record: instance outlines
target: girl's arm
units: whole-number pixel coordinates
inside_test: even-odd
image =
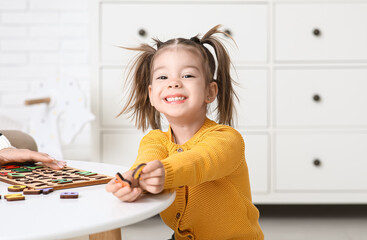
[[[165,182],[164,189],[186,185],[191,186],[205,182],[225,177],[236,170],[241,164],[245,164],[244,155],[244,142],[240,133],[230,127],[222,126],[217,128],[216,128],[202,136],[192,149],[175,154],[161,161],[165,170]]]
[[[168,157],[166,143],[161,142],[163,138],[148,135],[144,137],[141,143],[137,160],[132,168],[143,162],[148,163],[142,172],[140,184],[142,188],[152,193],[158,193],[165,189],[186,185],[190,186],[217,179],[227,176],[236,170],[241,164],[245,164],[244,155],[244,142],[240,133],[230,127],[222,126],[212,130],[201,137],[192,149],[175,154]]]
[[[136,161],[133,165],[131,169],[135,169],[138,164],[144,163],[148,164],[143,168],[139,182],[140,187],[145,190],[151,193],[156,194],[160,193],[163,189],[165,180],[165,170],[163,165],[160,160],[165,159],[168,155],[168,153],[165,141],[166,139],[159,130],[155,130],[150,132],[142,139],[139,147],[138,156]]]
[[[168,153],[165,142],[161,142],[166,138],[162,137],[157,137],[164,133],[157,132],[160,130],[153,130],[143,137],[143,139],[141,140],[136,161],[135,162],[132,166],[131,169],[135,169],[138,165],[142,163],[146,163],[155,160],[160,160],[165,159],[168,155]]]

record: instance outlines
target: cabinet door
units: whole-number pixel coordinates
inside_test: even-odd
[[[334,133],[296,134],[284,134],[276,135],[276,157],[275,161],[276,173],[276,190],[282,190],[303,191],[301,190],[314,191],[327,190],[331,191],[346,190],[344,191],[361,190],[367,190],[367,134],[357,133],[346,133],[340,134]]]
[[[128,128],[134,128],[134,122],[129,119],[127,114],[116,117],[121,111],[126,101],[128,94],[128,84],[125,84],[125,78],[124,74],[125,70],[121,67],[122,68],[102,68],[101,73],[100,87],[99,89],[101,98],[100,100],[101,125],[104,127],[113,127],[118,126]]]
[[[199,2],[184,3],[178,2],[150,3],[144,2],[132,2],[128,3],[101,3],[101,31],[100,33],[102,57],[101,61],[105,63],[115,62],[126,64],[132,57],[135,53],[116,47],[119,46],[136,46],[141,42],[147,42],[152,43],[152,37],[165,41],[171,38],[180,37],[189,38],[194,36],[199,33],[203,34],[211,28],[218,24],[223,24],[223,30],[228,31],[234,38],[237,44],[238,49],[228,38],[224,37],[234,62],[238,63],[251,62],[265,62],[267,59],[267,5],[263,4],[226,3],[210,2],[201,3]]]
[[[235,84],[235,89],[239,98],[239,102],[236,102],[236,109],[238,117],[238,127],[242,128],[255,127],[263,127],[263,128],[268,126],[268,74],[267,70],[249,70],[237,69],[238,79],[235,79],[239,85],[237,87]]]
[[[235,127],[240,129],[247,128],[264,128],[268,126],[268,72],[264,69],[237,69],[237,71],[232,71],[232,76],[237,83],[233,85],[233,86],[238,97],[238,101],[235,97],[234,99],[236,111]],[[217,112],[215,109],[217,105],[216,101],[209,105],[208,117],[215,120],[217,116]]]
[[[367,113],[366,109],[367,97],[366,91],[367,87],[367,69],[350,68],[352,69],[310,69],[288,70],[277,70],[275,77],[275,104],[276,124],[280,127],[305,127],[309,126],[314,127],[359,127],[367,125]]]
[[[268,191],[269,173],[269,152],[268,135],[264,134],[242,134],[245,142],[245,153],[246,161],[248,168],[250,178],[251,190],[254,193],[264,193]]]
[[[140,142],[144,135],[143,133],[137,130],[126,130],[122,131],[109,131],[101,133],[101,162],[115,164],[123,165],[124,166],[129,167],[135,162],[137,155]]]
[[[321,3],[283,3],[275,4],[275,61],[367,61],[367,25],[367,3]]]

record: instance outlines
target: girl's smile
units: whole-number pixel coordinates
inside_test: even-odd
[[[179,104],[184,102],[187,98],[187,97],[180,94],[173,94],[175,95],[170,95],[164,98],[165,101],[170,104]]]

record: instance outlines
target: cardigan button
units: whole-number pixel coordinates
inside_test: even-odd
[[[178,148],[177,151],[178,152],[183,152],[183,149],[182,148]]]
[[[176,215],[176,219],[179,219],[181,215],[182,214],[178,213]]]

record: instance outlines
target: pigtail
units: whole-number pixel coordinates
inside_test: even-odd
[[[217,25],[211,29],[201,38],[200,43],[210,45],[214,49],[216,56],[217,61],[216,76],[216,80],[213,80],[218,84],[217,106],[217,110],[218,114],[217,119],[218,123],[233,126],[234,122],[234,117],[236,113],[234,102],[234,98],[238,99],[237,95],[234,90],[232,83],[235,83],[230,74],[231,61],[227,49],[216,37],[212,36],[217,33],[220,33],[225,35],[233,40],[231,36],[226,33],[219,30],[222,25]],[[211,55],[208,49],[204,46],[207,55]],[[211,61],[215,61],[209,58],[209,63],[211,66]]]
[[[150,83],[152,59],[156,51],[155,49],[147,44],[141,44],[140,47],[134,48],[129,48],[121,47],[128,50],[140,51],[140,52],[132,63],[130,70],[128,74],[127,79],[131,79],[131,87],[129,95],[126,103],[121,111],[117,116],[117,117],[125,113],[130,113],[129,118],[135,118],[135,125],[138,129],[147,130],[150,126],[154,129],[160,129],[161,125],[161,120],[159,112],[154,109],[150,104],[148,88]]]

